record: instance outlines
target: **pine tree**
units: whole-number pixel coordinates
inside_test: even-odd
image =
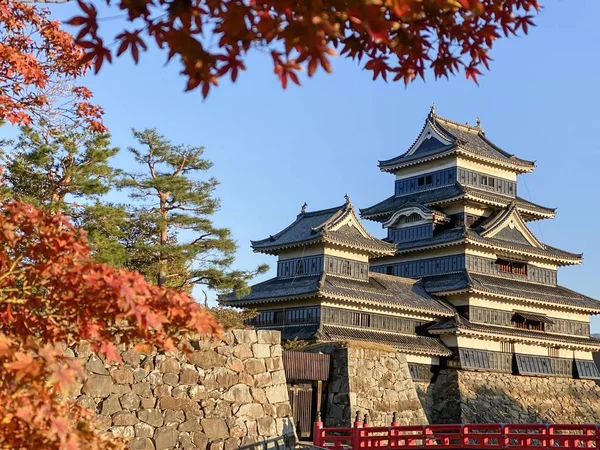
[[[10,150],[2,155],[4,168],[2,175],[3,183],[13,198],[31,203],[41,208],[64,212],[72,218],[82,211],[75,202],[81,201],[86,203],[108,192],[111,187],[111,181],[116,173],[108,161],[119,151],[110,145],[110,135],[94,132],[82,128],[71,130],[50,127],[41,129],[23,128],[19,137]]]
[[[142,148],[128,148],[142,168],[140,172],[123,173],[119,187],[127,190],[140,209],[139,213],[147,224],[144,230],[139,230],[134,246],[136,254],[145,256],[139,259],[139,267],[130,267],[136,269],[158,285],[189,289],[199,284],[210,289],[244,291],[247,282],[258,273],[266,272],[267,266],[260,266],[254,271],[231,270],[236,248],[229,229],[216,227],[210,217],[219,209],[219,201],[213,196],[218,181],[214,178],[198,179],[200,175],[207,172],[212,166],[211,162],[203,158],[204,148],[173,144],[153,128],[141,131],[133,130],[134,136]]]

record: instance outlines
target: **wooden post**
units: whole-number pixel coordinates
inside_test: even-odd
[[[317,382],[317,397],[316,401],[317,405],[316,404],[317,413],[321,413],[322,397],[322,391],[323,383],[320,379]]]
[[[389,445],[393,447],[399,446],[398,445],[398,440],[394,438],[399,435],[399,431],[394,428],[399,426],[399,424],[397,420],[397,412],[393,412],[391,427],[388,434],[389,441]]]
[[[352,449],[357,450],[362,444],[360,440],[360,430],[362,427],[362,423],[360,420],[360,411],[357,411],[356,414],[354,424],[351,430],[351,435]]]

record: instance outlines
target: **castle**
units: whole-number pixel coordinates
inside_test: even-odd
[[[378,163],[381,171],[395,175],[394,194],[379,203],[360,210],[361,218],[379,222],[388,232],[383,241],[372,236],[364,229],[349,198],[337,208],[308,212],[304,206],[294,222],[280,232],[251,243],[254,251],[278,256],[277,277],[253,286],[250,294],[241,298],[225,297],[223,304],[255,308],[261,313],[251,322],[255,327],[281,330],[284,339],[304,339],[312,342],[365,341],[389,344],[404,354],[414,383],[447,383],[453,376],[447,375],[444,382],[437,380],[437,374],[491,373],[510,381],[519,376],[598,380],[600,375],[591,355],[600,349],[600,341],[590,336],[590,315],[600,313],[600,302],[558,285],[557,268],[581,263],[582,255],[555,248],[540,241],[529,229],[528,222],[556,217],[554,209],[535,204],[518,196],[517,175],[533,171],[536,164],[507,153],[489,140],[478,121],[474,127],[440,117],[432,108],[415,143],[402,155]],[[446,420],[432,413],[429,420]],[[421,392],[421,401],[426,402],[427,393]],[[465,419],[459,405],[458,419]]]

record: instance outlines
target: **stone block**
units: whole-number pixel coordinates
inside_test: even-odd
[[[199,378],[199,374],[193,365],[185,364],[181,369],[179,379],[179,383],[182,385],[194,385],[198,382]]]
[[[245,433],[249,436],[257,436],[258,434],[258,429],[256,420],[246,420],[245,423],[247,432]]]
[[[226,359],[224,356],[218,354],[213,350],[208,350],[203,350],[192,353],[189,357],[190,362],[195,365],[203,369],[212,369],[218,367],[224,367]]]
[[[134,427],[132,426],[115,426],[111,427],[110,431],[113,437],[128,440],[134,437]]]
[[[166,385],[171,386],[173,387],[178,385],[179,383],[179,376],[178,374],[170,373],[165,373],[163,376],[163,381]]]
[[[283,369],[283,362],[281,357],[270,357],[265,359],[265,363],[267,371],[271,372],[281,370]]]
[[[155,396],[160,398],[163,397],[167,396],[171,396],[172,388],[172,386],[163,384],[156,387],[153,391]]]
[[[131,368],[122,367],[124,368],[119,368],[111,370],[110,374],[115,383],[120,384],[133,384],[134,381],[133,376],[133,372]]]
[[[273,386],[265,388],[267,398],[270,403],[277,403],[289,401],[286,385],[276,385],[278,386]]]
[[[146,423],[140,422],[138,422],[138,423],[134,425],[135,436],[138,437],[146,437],[151,438],[154,434],[154,427]]]
[[[182,410],[184,411],[189,410],[198,409],[198,404],[194,401],[190,399],[186,398],[176,398],[168,396],[162,397],[159,401],[160,409]]]
[[[263,359],[269,357],[270,357],[270,353],[271,353],[269,344],[259,344],[257,343],[252,345],[252,349],[254,357],[257,358]]]
[[[220,440],[216,441],[210,442],[209,446],[209,450],[224,450],[224,442],[223,440]]]
[[[157,399],[153,398],[142,398],[141,400],[140,407],[143,409],[154,409],[157,403]]]
[[[96,404],[92,396],[87,395],[83,395],[79,397],[78,397],[76,401],[77,404],[82,407],[85,408],[96,411]]]
[[[178,429],[178,431],[187,432],[195,432],[202,431],[202,427],[200,424],[199,419],[195,418],[193,419],[187,420],[179,424]]]
[[[249,404],[241,405],[235,416],[245,420],[249,420],[251,421],[256,420],[259,418],[264,417],[264,413],[263,406],[258,403],[251,403]]]
[[[268,437],[269,436],[275,436],[277,432],[275,419],[271,417],[264,417],[257,420],[258,431],[259,435]]]
[[[173,357],[167,357],[161,363],[159,368],[160,372],[164,373],[179,374],[180,370],[180,366],[178,361]]]
[[[265,363],[263,359],[258,359],[252,358],[245,361],[244,366],[245,364],[245,371],[250,375],[254,375],[266,372]]]
[[[132,426],[138,424],[139,420],[134,413],[126,412],[118,412],[112,416],[113,425],[118,426]]]
[[[154,396],[153,395],[150,384],[147,382],[139,382],[141,383],[136,383],[132,385],[132,391],[135,395],[136,394],[142,398],[151,398]]]
[[[147,437],[137,437],[129,441],[127,445],[130,450],[155,450],[155,447],[153,441]]]
[[[254,386],[254,378],[250,375],[248,373],[242,372],[239,375],[238,379],[240,384],[245,384],[251,387]]]
[[[234,347],[233,352],[233,356],[240,359],[241,360],[245,360],[253,357],[252,347],[248,344],[239,344]]]
[[[271,373],[267,372],[263,372],[265,373],[261,373],[254,375],[254,385],[257,387],[265,387],[270,386],[274,384],[272,381]]]
[[[144,380],[148,374],[149,372],[146,370],[142,368],[137,368],[133,370],[133,372],[134,382],[137,383]]]
[[[277,413],[278,414],[276,414],[278,418],[286,418],[292,415],[292,413],[291,408],[289,403],[281,403],[276,405]]]
[[[216,439],[223,439],[229,437],[229,431],[225,420],[218,418],[207,418],[201,420],[202,429],[204,434],[211,440]]]
[[[235,340],[239,344],[252,344],[257,342],[257,334],[255,330],[247,330],[235,329],[237,330],[232,330]]]
[[[179,424],[185,421],[185,415],[183,411],[181,410],[167,410],[163,412],[165,425],[174,424]]]
[[[190,387],[188,394],[191,399],[197,401],[199,401],[208,398],[208,392],[205,386],[201,385],[197,385]]]
[[[271,403],[267,403],[263,404],[263,410],[266,416],[275,417],[276,417],[277,413],[276,405],[270,404]]]
[[[108,375],[108,370],[107,370],[103,361],[95,355],[91,355],[88,360],[85,367],[90,372],[94,374],[101,375]]]
[[[156,450],[173,449],[177,445],[178,439],[178,431],[171,427],[160,427],[155,432],[154,439]]]
[[[111,388],[111,393],[115,394],[124,395],[124,394],[131,393],[132,389],[131,390],[131,385],[127,384],[113,384]]]
[[[240,447],[241,440],[232,436],[224,441],[223,450],[238,450]]]
[[[250,389],[253,400],[256,402],[262,404],[266,403],[267,400],[265,391],[263,388],[255,387],[254,387]]]
[[[82,388],[82,392],[89,395],[93,397],[99,397],[104,398],[108,397],[111,393],[112,383],[110,376],[106,375],[91,374],[85,382]]]
[[[206,435],[206,434],[200,432],[196,432],[192,434],[193,443],[196,446],[198,450],[206,450],[208,443],[209,439]]]
[[[270,349],[271,357],[281,357],[282,355],[282,349],[281,345],[272,345]]]
[[[240,372],[244,371],[244,364],[242,360],[238,358],[234,357],[233,357],[228,360],[226,364],[226,368],[235,372]]]
[[[248,386],[244,384],[238,384],[233,386],[223,395],[223,399],[232,403],[243,404],[252,403],[253,399]]]
[[[172,389],[172,396],[176,398],[185,398],[189,397],[188,394],[190,388],[188,386],[184,385],[178,385]]]
[[[280,370],[271,373],[272,382],[274,385],[279,384],[286,384],[286,378],[284,370]]]
[[[109,416],[117,412],[122,410],[119,400],[119,396],[116,394],[112,394],[102,402],[101,406],[101,410],[100,414],[105,416]]]
[[[158,409],[146,409],[138,411],[138,417],[141,421],[150,425],[154,427],[161,427],[164,422],[162,412]]]
[[[267,344],[281,344],[281,334],[279,331],[271,330],[257,330],[257,337],[258,343]]]

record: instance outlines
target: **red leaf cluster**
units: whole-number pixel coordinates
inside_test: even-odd
[[[83,52],[75,43],[73,37],[67,32],[61,29],[59,22],[50,20],[47,10],[25,2],[10,0],[0,0],[0,120],[5,120],[18,125],[28,125],[35,121],[69,120],[70,122],[83,123],[95,131],[106,131],[101,121],[103,110],[90,102],[91,93],[83,88],[74,85],[75,80],[84,75],[88,68],[87,64],[80,64]]]
[[[140,49],[146,50],[145,39],[154,40],[159,47],[167,49],[169,59],[177,55],[182,63],[188,90],[199,88],[205,97],[212,86],[217,85],[219,78],[229,74],[234,82],[240,70],[244,70],[244,60],[251,49],[267,50],[273,57],[274,71],[285,89],[289,80],[300,85],[297,71],[304,68],[311,77],[320,67],[331,73],[330,57],[340,47],[342,55],[365,63],[364,68],[373,72],[373,78],[393,76],[393,81],[401,80],[406,84],[418,77],[424,78],[426,69],[432,69],[435,77],[447,77],[464,67],[467,78],[477,81],[481,66],[488,68],[490,58],[488,53],[497,38],[527,31],[539,6],[537,0],[250,0],[106,0],[107,4],[126,11],[131,29],[114,36],[118,44],[117,56],[129,50],[137,62]],[[105,60],[111,61],[111,52],[99,34],[97,11],[90,1],[78,0],[82,13],[68,23],[81,28],[76,40],[86,51],[83,61],[93,61],[97,72]]]
[[[84,237],[63,216],[49,214],[22,203],[11,202],[0,205],[0,427],[0,448],[84,449],[101,448],[119,448],[119,442],[110,442],[95,433],[91,426],[89,413],[67,401],[74,384],[83,371],[79,361],[64,356],[60,344],[88,340],[93,349],[111,360],[120,360],[115,343],[129,345],[144,343],[171,349],[187,334],[218,334],[221,330],[213,316],[203,309],[187,294],[148,284],[140,274],[128,272],[93,262]]]

